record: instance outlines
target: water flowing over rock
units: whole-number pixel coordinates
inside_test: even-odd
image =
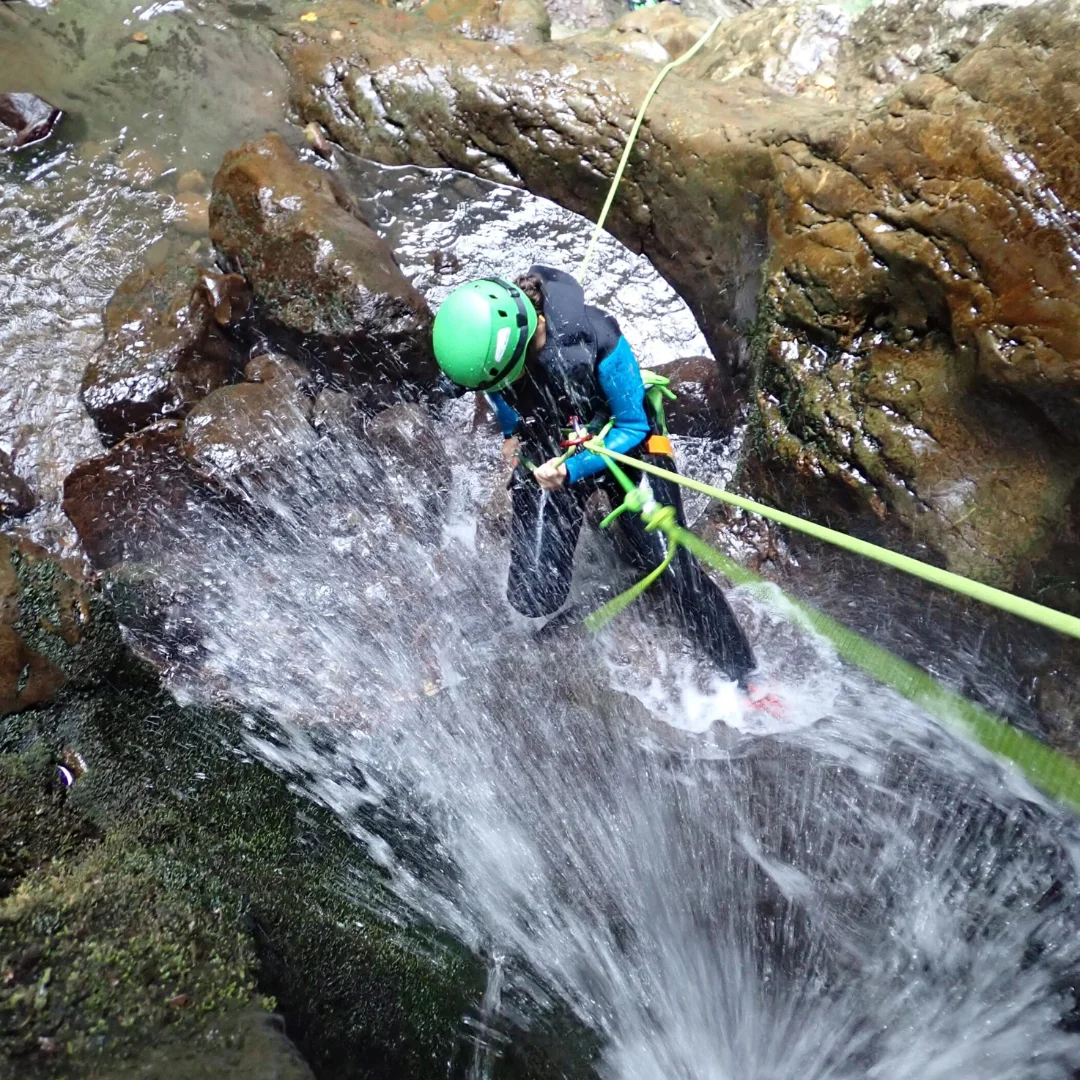
[[[205,705],[182,707],[164,690],[155,673],[131,653],[106,600],[91,583],[35,545],[0,536],[0,1017],[0,1073],[71,1077],[222,1078],[226,1080],[303,1080],[313,1075],[282,1031],[302,1046],[317,1075],[356,1080],[378,1075],[425,1080],[472,1053],[464,1017],[479,1012],[484,976],[479,959],[442,935],[376,915],[386,905],[380,873],[332,814],[293,792],[286,780],[252,758],[251,738],[277,738],[276,729],[253,715]],[[534,1080],[552,1076],[585,1077],[588,1071],[522,1030],[492,1077]]]
[[[214,181],[210,212],[212,241],[225,261],[248,279],[254,290],[260,318],[287,338],[290,348],[326,365],[333,376],[355,383],[381,382],[395,389],[402,381],[432,382],[436,371],[430,343],[431,313],[422,297],[401,273],[391,249],[358,216],[324,170],[299,162],[278,135],[269,135],[228,154]]]
[[[201,397],[235,377],[241,364],[227,331],[246,314],[251,294],[238,275],[223,275],[191,264],[179,265],[163,264],[136,270],[125,279],[107,305],[104,316],[105,342],[84,373],[81,399],[105,439],[111,443],[158,420],[184,414]]]
[[[33,493],[26,481],[16,473],[10,458],[6,453],[0,450],[0,520],[23,516],[33,509],[35,502]]]
[[[912,0],[852,15],[810,5],[779,6],[732,17],[694,61],[672,76],[653,102],[608,226],[634,250],[643,251],[690,304],[718,355],[733,336],[732,369],[752,374],[761,423],[754,449],[765,470],[748,470],[774,497],[843,519],[868,509],[939,556],[952,569],[1010,586],[1046,553],[1060,525],[1080,464],[1075,438],[1080,343],[1073,217],[1080,202],[1076,171],[1079,11],[1067,0],[1021,6],[960,6],[939,21],[929,45],[895,63],[901,18],[939,19],[939,6]],[[279,49],[293,76],[292,101],[304,120],[318,122],[342,146],[384,162],[449,165],[527,188],[590,216],[598,212],[632,118],[659,63],[627,56],[625,25],[544,46],[506,48],[449,34],[419,16],[365,14],[363,25],[351,26],[349,3],[325,8],[316,27],[295,25]],[[660,47],[678,14],[643,12]],[[775,64],[774,31],[790,62],[786,70]]]
[[[183,424],[182,450],[186,459],[202,473],[224,484],[251,477],[285,459],[310,450],[318,438],[311,424],[312,400],[303,393],[304,372],[285,358],[262,356],[251,361],[245,370],[248,381],[219,389],[205,398],[188,415]]]
[[[390,513],[398,527],[409,534],[432,533],[442,527],[440,504],[450,486],[451,477],[449,460],[428,413],[418,404],[402,404],[385,410],[365,425],[364,433],[377,450],[387,475],[393,478],[394,496],[390,504]]]
[[[431,0],[425,7],[425,14],[432,22],[472,39],[510,44],[538,44],[550,39],[550,17],[547,9],[541,0]]]
[[[65,478],[63,509],[76,529],[89,560],[98,569],[155,558],[182,532],[189,514],[197,511],[200,503],[217,496],[181,453],[183,428],[178,420],[167,420],[145,428],[117,444],[106,453],[82,462]]]

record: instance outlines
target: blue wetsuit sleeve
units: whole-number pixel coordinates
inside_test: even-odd
[[[605,439],[605,445],[616,452],[627,453],[639,445],[649,435],[649,427],[644,405],[644,386],[639,366],[625,337],[620,337],[615,349],[598,365],[597,372],[600,386],[607,399],[615,425]],[[579,451],[566,461],[568,482],[572,482],[594,474],[606,468],[605,459],[591,452]]]
[[[509,437],[513,435],[520,420],[519,414],[505,401],[499,392],[485,394],[488,400],[495,410],[497,421],[504,436]]]

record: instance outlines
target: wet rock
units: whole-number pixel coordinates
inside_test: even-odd
[[[1049,192],[1066,207],[1080,202],[1075,170],[1061,158],[1062,144],[1080,145],[1080,126],[1061,98],[1080,83],[1080,24],[1059,5],[1022,11],[944,77],[926,76],[908,84],[850,138],[834,132],[783,147],[784,187],[771,223],[776,242],[767,293],[773,324],[766,338],[759,397],[765,433],[778,460],[807,478],[830,477],[883,515],[889,513],[944,557],[949,568],[1008,588],[1047,552],[1060,528],[1080,465],[1074,434],[1080,415],[1080,302],[1067,232],[1046,205]],[[1027,172],[1017,172],[1014,154],[1025,155]],[[1045,39],[1060,46],[1045,53]]]
[[[95,569],[104,569],[129,561],[152,560],[174,544],[183,543],[183,527],[207,500],[217,497],[187,461],[181,451],[182,422],[167,419],[131,435],[104,454],[82,462],[65,478],[63,509],[76,528],[84,550]]]
[[[547,7],[552,26],[552,37],[564,37],[580,31],[603,28],[628,12],[625,0],[548,0]]]
[[[550,39],[551,26],[549,12],[541,0],[430,0],[425,9],[425,16],[439,26],[456,32],[468,38],[505,44],[539,44]]]
[[[169,164],[163,155],[150,147],[137,147],[121,154],[118,164],[119,176],[128,183],[138,187],[148,189],[153,188],[169,169]]]
[[[342,391],[323,389],[315,400],[312,410],[311,423],[319,434],[343,436],[357,428],[360,416],[356,403],[352,396]]]
[[[201,194],[208,193],[209,185],[203,173],[198,170],[189,170],[179,175],[177,179],[176,188],[178,194],[190,193]]]
[[[492,536],[504,539],[509,537],[512,518],[512,504],[509,490],[505,482],[494,484],[489,497],[480,509],[478,515],[478,526]],[[595,525],[600,519],[589,517],[590,524]]]
[[[276,465],[282,464],[310,450],[318,440],[310,421],[313,403],[303,392],[303,380],[308,377],[306,372],[286,359],[264,356],[251,361],[244,372],[249,381],[216,390],[200,402],[187,416],[183,425],[182,449],[185,459],[204,474],[224,484],[253,477]]]
[[[304,130],[305,139],[315,152],[325,160],[333,161],[333,146],[327,139],[324,132],[318,124],[308,124]]]
[[[957,570],[1009,587],[1052,544],[1080,466],[1075,434],[1080,416],[1080,286],[1073,271],[1071,218],[1080,203],[1075,162],[1080,135],[1072,100],[1080,83],[1080,17],[1069,3],[959,7],[938,25],[932,42],[906,64],[867,71],[908,33],[893,17],[938,18],[941,6],[908,0],[855,15],[827,5],[781,5],[729,18],[708,47],[660,89],[607,224],[628,245],[645,253],[697,313],[715,355],[732,352],[741,378],[752,354],[761,437],[751,444],[767,469],[744,471],[793,506],[848,522],[874,514]],[[305,121],[320,123],[338,144],[386,163],[452,166],[523,186],[592,217],[598,213],[633,116],[658,63],[628,56],[621,26],[530,50],[501,50],[440,33],[421,15],[384,20],[375,13],[339,51],[298,30],[280,49],[293,75],[292,101]],[[936,67],[943,55],[960,61],[936,74],[910,75]],[[867,43],[864,51],[839,48],[845,34]],[[786,51],[787,67],[774,63],[777,40]],[[320,34],[341,17],[330,7]],[[663,15],[674,34],[677,12]]]
[[[771,6],[774,0],[680,0],[680,8],[685,16],[703,18],[711,20],[720,15],[727,17],[743,14],[756,8]]]
[[[323,1075],[355,1080],[375,1075],[418,1080],[431,1076],[431,1062],[465,1059],[461,1017],[480,1007],[483,967],[465,949],[424,929],[395,927],[372,916],[340,882],[378,892],[379,874],[332,815],[292,792],[287,780],[251,759],[240,715],[203,706],[180,707],[162,688],[154,673],[128,650],[105,602],[40,549],[0,537],[0,624],[16,631],[29,654],[44,656],[70,680],[51,704],[33,704],[28,690],[0,726],[0,1028],[0,1061],[25,1071],[89,1080],[100,1076],[181,1080],[211,1077],[300,1080],[311,1075],[281,1031],[280,1011]],[[79,778],[70,789],[57,774],[58,763],[78,760]],[[36,687],[35,674],[19,656],[17,673]]]
[[[23,1071],[47,1071],[80,1080],[103,1076],[157,1080],[304,1080],[313,1074],[283,1033],[284,1023],[305,1038],[322,1074],[354,1080],[375,1074],[421,1080],[428,1061],[458,1054],[460,1017],[480,998],[479,968],[464,950],[416,931],[397,933],[358,909],[340,888],[340,875],[374,884],[372,872],[328,814],[309,806],[266,768],[240,757],[237,717],[207,709],[179,709],[129,653],[126,668],[73,706],[31,710],[6,727],[0,769],[0,869],[0,971],[0,1055]],[[90,767],[70,793],[57,781],[55,748],[74,736]],[[338,991],[340,977],[358,993]]]
[[[1074,647],[1061,649],[1058,656],[1039,673],[1035,680],[1035,702],[1041,723],[1053,744],[1076,755],[1080,750],[1080,649]]]
[[[334,25],[349,26],[348,5],[324,7],[317,33],[301,25],[278,49],[293,75],[291,101],[307,122],[319,123],[341,146],[384,163],[456,167],[492,180],[521,184],[576,211],[595,216],[601,206],[635,112],[657,71],[655,63],[630,58],[616,45],[619,34],[587,35],[532,49],[502,49],[448,35],[423,14],[365,12],[364,33],[347,33],[343,45],[331,48],[323,36]],[[822,111],[773,94],[756,82],[752,99],[745,90],[673,76],[678,93],[660,92],[638,144],[637,163],[648,160],[648,170],[632,167],[607,224],[629,246],[645,252],[700,313],[706,332],[714,337],[728,320],[748,323],[755,309],[765,242],[764,197],[774,175],[770,149],[747,133],[767,125],[799,122]],[[690,23],[671,10],[662,16],[685,29]],[[415,72],[415,78],[400,79],[401,64]],[[717,129],[716,116],[723,114],[727,129]]]
[[[125,279],[107,305],[104,317],[105,341],[88,366],[82,384],[82,401],[107,442],[112,442],[164,417],[183,415],[199,398],[237,375],[237,362],[226,330],[244,316],[250,298],[243,280],[235,275],[221,275],[190,264],[175,267],[165,264],[135,271]]]
[[[35,504],[35,499],[32,491],[24,479],[17,475],[10,458],[4,451],[0,450],[0,519],[21,517],[30,512]]]
[[[429,414],[420,406],[413,404],[403,404],[383,411],[365,425],[365,433],[385,454],[394,456],[396,462],[404,466],[421,470],[445,468],[447,460],[446,453]]]
[[[17,150],[44,140],[50,135],[62,116],[62,112],[32,93],[2,93],[0,97],[0,150]]]
[[[695,437],[722,437],[730,435],[738,416],[740,401],[732,381],[716,361],[708,357],[690,357],[665,366],[658,372],[671,380],[670,389],[678,395],[675,401],[665,400],[664,407],[669,428],[673,434]]]
[[[690,49],[707,29],[708,24],[702,20],[688,20],[678,8],[666,2],[626,14],[602,32],[583,36],[580,42],[605,51],[600,55],[608,55],[613,47],[634,58],[661,64],[678,57]]]
[[[714,33],[693,65],[694,73],[723,83],[751,76],[786,94],[810,95],[821,99],[869,106],[886,93],[920,74],[942,71],[980,44],[1009,11],[1008,3],[943,5],[937,0],[892,0],[856,11],[849,5],[804,3],[759,3],[740,5],[738,0],[689,0],[680,8],[687,16],[715,17],[708,9],[715,7],[730,17]]]
[[[171,219],[181,232],[193,236],[203,236],[207,234],[209,229],[209,199],[207,195],[195,192],[181,192],[176,196],[175,205],[179,214]]]
[[[252,283],[261,317],[339,377],[362,382],[380,381],[392,386],[402,380],[431,382],[436,372],[430,342],[431,313],[422,297],[402,274],[390,249],[356,214],[340,205],[326,172],[299,162],[278,135],[269,135],[228,154],[215,179],[210,211],[211,237],[220,254]]]
[[[0,820],[3,824],[0,846],[0,901],[8,897],[26,874],[54,860],[67,858],[83,844],[95,839],[96,829],[68,804],[64,796],[64,785],[57,773],[54,755],[41,745],[18,760],[0,763]],[[11,980],[22,980],[40,961],[43,951],[38,943],[27,943],[15,956],[6,958],[5,968]]]

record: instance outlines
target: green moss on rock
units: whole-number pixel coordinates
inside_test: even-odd
[[[208,1019],[249,1004],[255,992],[256,966],[252,943],[239,927],[234,912],[218,907],[197,889],[175,887],[187,870],[169,856],[133,844],[122,829],[72,863],[32,873],[0,907],[0,1009],[8,1058],[64,1075],[93,1075],[103,1060],[136,1058],[150,1042],[216,1041]]]
[[[256,719],[229,709],[180,705],[162,686],[154,670],[130,654],[106,600],[38,548],[2,541],[0,572],[7,572],[3,621],[24,652],[43,657],[63,677],[45,700],[9,713],[0,722],[0,1080],[17,1075],[70,1078],[207,1076],[267,1078],[309,1075],[280,1034],[266,1025],[277,1008],[317,1075],[342,1080],[389,1077],[411,1080],[463,1076],[474,1053],[465,1018],[478,1010],[486,979],[482,962],[461,945],[425,928],[405,926],[375,913],[390,910],[382,873],[330,812],[313,804],[247,751],[247,727]],[[589,1075],[588,1056],[570,1054],[565,1068],[541,1036],[515,1031],[498,1075],[510,1078]],[[60,779],[60,764],[75,778],[69,788]]]

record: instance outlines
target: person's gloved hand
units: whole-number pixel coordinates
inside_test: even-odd
[[[567,477],[567,466],[557,458],[553,458],[536,468],[533,474],[537,482],[544,490],[551,491],[557,490],[565,484]]]

